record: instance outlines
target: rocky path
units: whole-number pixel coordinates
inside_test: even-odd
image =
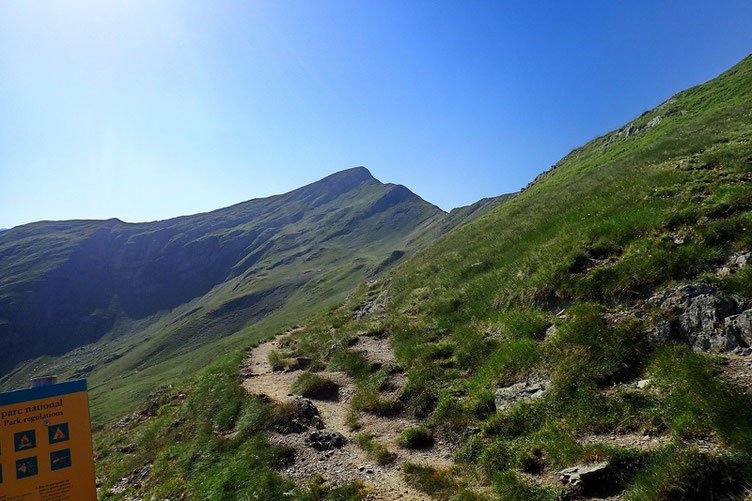
[[[320,452],[305,442],[313,430],[296,433],[282,434],[270,431],[269,438],[272,443],[293,447],[295,451],[294,463],[279,473],[298,482],[304,482],[319,473],[334,486],[360,480],[369,488],[369,499],[388,500],[425,500],[430,499],[427,495],[408,486],[405,482],[401,470],[406,461],[442,468],[452,467],[452,451],[448,444],[439,441],[430,450],[407,450],[397,446],[397,439],[403,430],[419,423],[411,419],[400,416],[389,418],[367,414],[358,418],[362,428],[356,432],[351,431],[346,423],[352,397],[356,391],[355,385],[349,376],[342,372],[319,372],[320,376],[327,377],[340,385],[338,400],[311,399],[323,421],[323,431],[335,431],[347,438],[347,443],[340,448]],[[276,339],[260,345],[251,351],[244,365],[244,388],[249,394],[264,395],[280,403],[291,402],[295,397],[290,391],[290,385],[303,371],[273,371],[268,359],[270,353],[281,348]],[[387,341],[361,336],[352,348],[363,351],[368,360],[382,364],[394,364],[394,356]],[[358,433],[367,433],[398,456],[391,464],[380,465],[355,443],[354,438]],[[404,381],[398,373],[388,391],[393,394],[397,393]]]
[[[728,352],[721,355],[724,362],[721,366],[721,370],[724,375],[731,383],[739,386],[748,392],[752,392],[752,356],[747,352],[743,354],[741,353]]]

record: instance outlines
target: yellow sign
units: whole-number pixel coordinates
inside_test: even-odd
[[[0,501],[96,501],[95,476],[86,380],[70,382],[0,394]]]

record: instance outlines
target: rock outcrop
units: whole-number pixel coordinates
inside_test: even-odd
[[[717,270],[718,276],[722,277],[734,274],[752,261],[752,253],[748,252],[743,252],[741,253],[736,253],[731,256],[725,265]]]
[[[648,305],[658,308],[661,312],[654,320],[654,326],[648,333],[648,340],[654,344],[669,342],[679,342],[684,343],[699,351],[723,351],[749,347],[752,336],[752,310],[748,310],[750,305],[741,297],[733,296],[722,296],[716,286],[704,281],[698,281],[661,291],[648,300]]]
[[[600,462],[598,463],[578,465],[561,470],[560,475],[561,482],[566,486],[574,489],[583,495],[594,496],[607,496],[614,487],[614,483],[611,481],[610,469],[607,462]]]
[[[505,387],[496,389],[495,400],[495,404],[497,411],[502,411],[521,401],[531,401],[544,397],[551,385],[550,381],[543,379],[534,379],[524,381]]]

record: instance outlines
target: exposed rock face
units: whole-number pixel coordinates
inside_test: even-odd
[[[662,309],[667,315],[657,318],[654,327],[648,334],[648,339],[655,344],[676,341],[684,343],[699,351],[723,351],[749,347],[750,327],[746,316],[738,315],[746,310],[749,306],[742,298],[734,296],[720,296],[718,288],[706,282],[699,281],[662,291],[651,298],[648,303]]]
[[[646,125],[647,128],[649,128],[659,124],[663,119],[664,117],[659,115],[650,120]]]
[[[495,404],[497,411],[502,411],[521,401],[529,401],[536,400],[543,397],[547,392],[551,384],[548,380],[537,379],[535,380],[529,380],[514,384],[507,387],[497,389],[495,396]]]
[[[619,139],[624,139],[642,131],[649,129],[661,123],[665,117],[664,115],[657,115],[643,125],[637,125],[633,122],[626,125],[609,137],[604,146],[608,146]]]
[[[338,449],[347,444],[347,440],[341,433],[334,431],[315,431],[307,437],[306,442],[313,448],[320,451],[324,451]]]
[[[752,261],[752,253],[746,252],[738,253],[732,255],[724,266],[717,270],[717,274],[722,277],[730,275],[738,271]]]
[[[365,317],[374,314],[384,312],[386,303],[388,300],[388,294],[386,290],[384,290],[377,296],[373,299],[365,303],[357,313],[356,316],[357,320],[360,320]]]
[[[560,474],[561,481],[564,485],[575,488],[580,492],[585,495],[601,496],[606,495],[612,490],[614,486],[610,478],[609,466],[607,462],[602,462],[598,463],[578,465],[561,470]]]
[[[725,320],[725,326],[727,331],[747,347],[752,346],[752,308],[739,314],[728,317]]]

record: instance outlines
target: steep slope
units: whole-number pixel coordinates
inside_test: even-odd
[[[343,370],[356,386],[345,421],[354,429],[375,416],[417,419],[423,426],[404,435],[405,448],[451,443],[458,449],[453,468],[406,464],[401,469],[407,484],[439,499],[744,499],[752,482],[752,391],[749,386],[752,336],[752,181],[752,56],[715,79],[680,93],[630,123],[571,152],[508,203],[455,230],[376,280],[362,285],[342,306],[319,313],[277,341],[281,351],[269,357],[282,365],[305,356],[310,380]],[[327,491],[320,481],[295,488],[284,478],[300,450],[269,447],[266,458],[250,453],[283,423],[295,422],[294,409],[261,395],[245,396],[239,388],[238,370],[246,355],[238,353],[220,362],[186,386],[189,401],[162,406],[158,419],[100,435],[104,458],[105,493],[126,471],[115,448],[147,430],[160,438],[153,448],[137,448],[128,463],[133,470],[145,464],[155,464],[137,493],[175,496],[190,493],[221,499],[243,497],[310,499]],[[391,364],[372,361],[360,347],[365,336],[391,345],[396,360]],[[358,499],[360,486],[336,483],[336,467],[321,453],[318,473],[340,486],[337,499]],[[211,450],[211,463],[171,461],[182,450]],[[376,436],[363,446],[375,460],[389,456]],[[231,395],[229,408],[209,394]],[[204,429],[203,435],[186,438],[183,429]],[[190,407],[197,416],[175,422]],[[250,467],[240,472],[236,462],[240,456]]]
[[[575,496],[603,495],[636,499],[704,499],[742,495],[752,479],[752,399],[749,392],[752,298],[750,257],[752,218],[752,56],[716,79],[678,94],[628,124],[573,151],[512,200],[482,218],[449,234],[388,274],[383,289],[365,289],[336,315],[325,314],[291,337],[290,353],[306,351],[314,367],[347,356],[328,347],[345,346],[360,332],[388,333],[400,365],[408,370],[407,384],[399,399],[404,413],[423,418],[434,434],[465,445],[455,459],[487,480],[504,499],[550,499],[559,495],[559,469],[598,462],[602,480],[572,489]],[[450,471],[415,471],[412,480],[439,497],[449,496],[465,483],[461,469]],[[354,410],[368,414],[385,400],[369,378],[363,378],[361,401],[371,402]],[[352,311],[382,311],[377,316],[348,315]],[[385,304],[374,310],[374,297]],[[479,432],[468,442],[467,431]]]

